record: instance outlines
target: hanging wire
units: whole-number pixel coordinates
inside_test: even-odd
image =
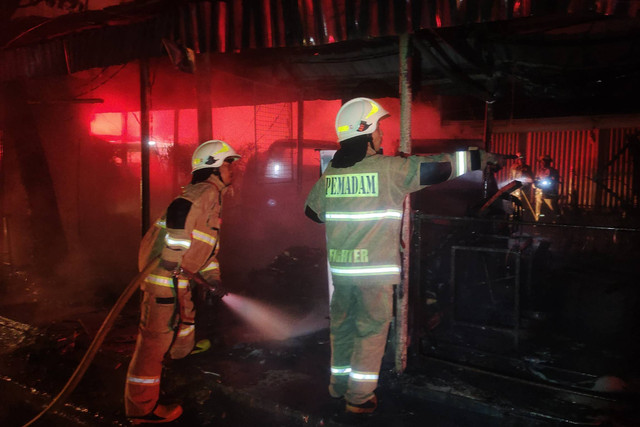
[[[97,85],[83,92],[77,93],[79,94],[74,95],[74,98],[78,98],[94,91],[110,81],[118,75],[128,64],[129,63],[124,63],[126,64],[121,65],[113,74]],[[104,73],[104,71],[109,67],[105,67],[98,75],[98,77]],[[97,78],[92,79],[97,81]]]

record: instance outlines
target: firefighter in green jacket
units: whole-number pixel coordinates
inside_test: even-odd
[[[340,147],[322,176],[312,189],[306,201],[306,215],[315,221],[326,224],[327,252],[334,289],[330,305],[331,369],[329,392],[332,397],[346,399],[346,411],[350,413],[371,413],[378,407],[375,392],[393,310],[393,286],[401,282],[400,231],[405,195],[431,185],[447,181],[472,170],[483,169],[487,161],[497,161],[498,157],[478,149],[427,156],[394,157],[381,155],[382,132],[379,121],[389,115],[382,106],[369,98],[355,98],[344,104],[337,114],[335,124]]]

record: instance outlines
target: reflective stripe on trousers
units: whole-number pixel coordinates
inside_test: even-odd
[[[340,285],[336,284],[331,302],[331,365],[330,394],[337,396],[344,396],[350,403],[359,404],[370,399],[377,385],[380,366],[386,343],[389,325],[392,317],[393,285],[374,286],[360,285]]]
[[[355,381],[360,381],[364,382],[371,381],[377,381],[379,377],[378,372],[362,372],[354,371],[349,367],[335,367],[331,366],[331,374],[334,376],[342,376],[349,377],[350,380]]]
[[[149,275],[145,281],[143,299],[141,305],[141,316],[136,346],[128,369],[125,387],[125,410],[127,416],[144,416],[151,412],[155,406],[159,396],[163,357],[168,351],[171,358],[175,359],[187,356],[194,346],[194,326],[195,312],[187,280],[181,279],[178,284],[177,301],[172,278],[166,273]]]

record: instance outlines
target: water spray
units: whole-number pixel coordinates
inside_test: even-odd
[[[263,302],[250,298],[236,294],[228,294],[222,300],[225,304],[246,322],[260,332],[265,338],[270,339],[282,340],[310,333],[325,328],[326,320],[322,319],[312,313],[303,318],[299,318],[289,315],[278,309]]]
[[[232,310],[267,337],[278,339],[284,339],[321,329],[317,321],[310,316],[304,319],[296,319],[281,312],[263,303],[240,295],[227,293],[222,299]],[[29,427],[42,418],[45,414],[65,401],[78,384],[91,364],[108,333],[112,328],[117,317],[135,292],[139,289],[140,285],[151,271],[156,268],[159,263],[159,258],[155,258],[142,271],[137,274],[125,289],[106,317],[84,356],[75,370],[63,388],[47,406],[35,417],[22,426]]]

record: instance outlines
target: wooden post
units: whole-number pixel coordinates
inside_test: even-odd
[[[172,194],[177,194],[180,188],[179,175],[179,167],[178,162],[182,160],[182,156],[178,155],[180,148],[180,131],[179,133],[180,125],[180,110],[175,108],[174,113],[174,123],[173,127],[174,131],[173,144],[173,154],[170,159],[169,162],[171,166],[172,176]]]
[[[405,196],[404,209],[402,224],[401,237],[403,244],[406,249],[402,258],[402,278],[395,295],[396,312],[395,327],[395,372],[402,373],[406,369],[408,344],[408,318],[409,254],[411,231],[411,225],[410,221],[411,213],[410,196]],[[400,152],[411,154],[411,104],[412,100],[411,79],[411,71],[410,36],[407,32],[400,36],[399,45],[399,68],[400,72],[399,87],[401,106]]]
[[[400,151],[408,154],[411,153],[411,103],[412,99],[411,78],[410,38],[409,33],[404,33],[400,38],[399,54],[400,58],[399,69],[400,75],[399,86],[401,107],[400,124]]]

